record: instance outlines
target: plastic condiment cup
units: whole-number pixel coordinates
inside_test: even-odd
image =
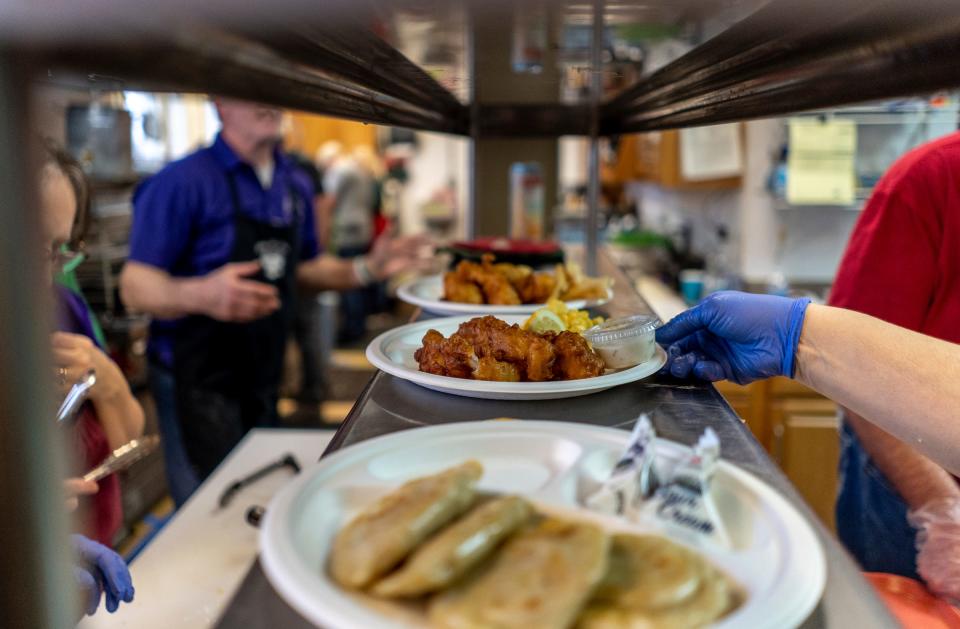
[[[598,353],[608,368],[617,369],[632,367],[652,359],[656,350],[655,331],[661,322],[655,315],[635,315],[622,318],[610,319],[583,332],[584,337]]]

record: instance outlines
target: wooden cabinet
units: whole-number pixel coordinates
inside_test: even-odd
[[[333,118],[300,112],[290,112],[285,130],[284,145],[285,149],[298,151],[312,160],[318,150],[325,142],[333,140],[341,144],[344,151],[349,152],[359,146],[365,146],[376,150],[377,142],[377,126],[354,121]]]
[[[648,181],[667,188],[686,190],[705,190],[738,188],[741,184],[740,176],[715,179],[691,181],[684,178],[682,173],[680,148],[681,136],[678,130],[665,131],[628,135],[621,137],[617,153],[617,163],[612,172],[622,181],[631,180]]]
[[[810,404],[811,400],[796,401],[784,400],[782,411],[782,423],[775,429],[775,458],[788,477],[815,512],[830,529],[834,530],[834,506],[837,488],[837,467],[839,455],[838,422],[836,410],[827,399],[818,404]]]
[[[718,390],[748,426],[824,523],[832,529],[834,525],[834,504],[837,486],[837,467],[839,456],[839,436],[836,404],[797,382],[784,378],[775,378],[743,386],[724,381],[717,384]]]

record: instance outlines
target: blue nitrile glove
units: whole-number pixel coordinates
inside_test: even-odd
[[[667,348],[668,358],[667,370],[674,376],[684,378],[692,374],[696,378],[713,381],[727,379],[740,384],[779,375],[793,377],[795,369],[794,360],[806,310],[810,302],[808,298],[792,299],[782,297],[723,291],[711,295],[695,307],[680,314],[656,331],[657,342]]]
[[[134,599],[134,590],[130,573],[124,560],[116,553],[105,546],[80,535],[75,534],[70,536],[72,545],[79,558],[80,567],[75,570],[75,577],[83,590],[86,602],[86,613],[91,616],[96,610],[100,595],[100,590],[104,591],[107,611],[113,613],[118,609],[120,601],[128,603]],[[91,589],[87,575],[91,577],[95,583],[96,590]]]
[[[86,615],[93,615],[96,611],[99,605],[102,589],[100,582],[87,570],[78,566],[74,566],[73,570],[75,583],[80,590],[83,604],[83,610]]]

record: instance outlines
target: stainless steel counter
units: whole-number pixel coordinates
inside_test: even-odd
[[[837,628],[898,626],[842,547],[819,522],[786,478],[772,462],[756,440],[712,385],[659,376],[592,395],[570,399],[524,402],[488,400],[459,397],[431,391],[379,371],[372,379],[328,447],[326,453],[376,436],[420,426],[504,417],[566,421],[629,429],[639,412],[651,414],[659,436],[692,445],[707,425],[713,427],[720,439],[724,458],[753,473],[781,491],[813,524],[823,544],[828,566],[828,574],[824,598],[803,626]],[[227,612],[239,621],[243,608],[257,618],[269,618],[263,604],[283,605],[265,585],[256,565],[235,599],[237,607]],[[600,272],[616,279],[614,300],[603,309],[609,315],[632,314],[650,310],[632,287],[632,282],[605,256],[601,256]],[[261,626],[247,618],[245,626]]]

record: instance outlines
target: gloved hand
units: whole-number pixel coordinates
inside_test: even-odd
[[[929,502],[908,514],[908,522],[918,530],[916,544],[918,552],[917,559],[917,571],[924,580],[930,590],[939,596],[949,599],[953,605],[960,601],[960,500],[953,498],[944,498]]]
[[[75,565],[73,568],[74,580],[81,593],[84,613],[92,616],[98,608],[103,588],[99,580],[88,570]]]
[[[117,554],[105,546],[80,535],[75,534],[70,536],[72,545],[79,558],[79,566],[75,567],[74,575],[84,594],[85,610],[88,615],[92,615],[96,610],[99,603],[101,590],[105,595],[107,612],[113,613],[118,609],[120,601],[128,603],[134,599],[134,590],[130,573],[124,560]]]
[[[727,379],[742,384],[777,375],[794,376],[794,360],[809,298],[798,299],[725,291],[712,294],[697,306],[680,314],[656,331],[657,342],[667,348],[668,358],[667,371],[677,377],[687,377],[691,374],[698,378],[712,381]]]

